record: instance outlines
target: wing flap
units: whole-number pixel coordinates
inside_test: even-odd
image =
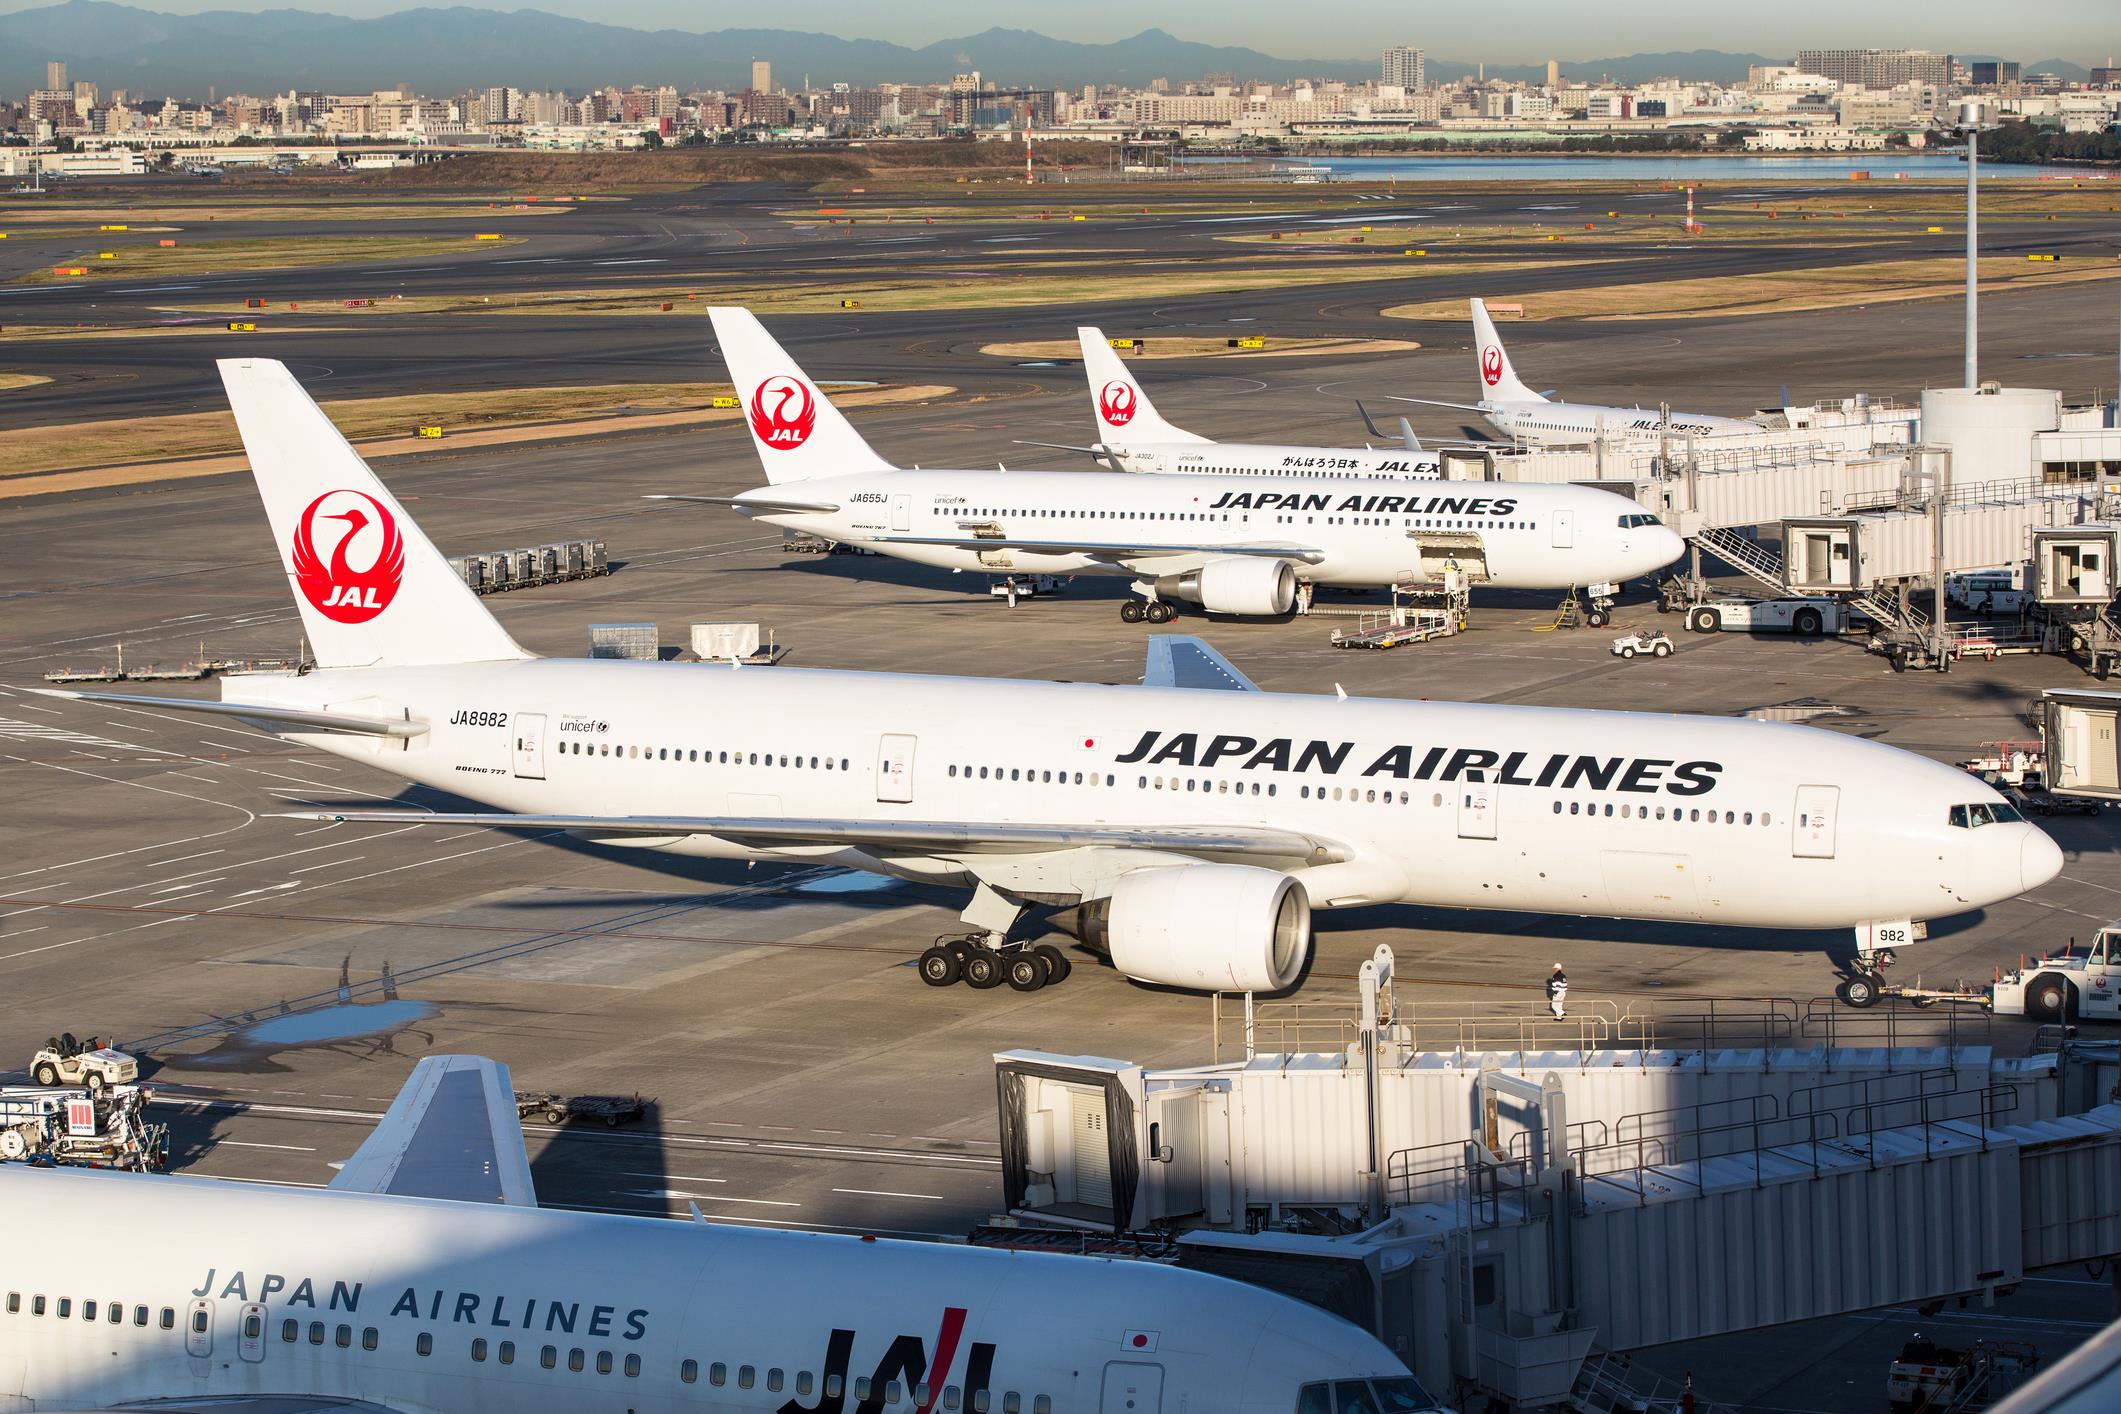
[[[983,823],[727,817],[546,815],[493,812],[437,813],[379,810],[343,812],[291,812],[282,817],[329,823],[392,825],[414,824],[560,830],[596,837],[638,836],[655,838],[703,835],[760,847],[837,846],[883,853],[901,852],[937,855],[1035,853],[1087,847],[1125,848],[1180,852],[1193,855],[1329,862],[1346,857],[1338,843],[1298,832],[1249,826],[1120,828],[1104,826],[1022,826]]]
[[[1157,687],[1256,692],[1261,690],[1230,661],[1202,639],[1191,635],[1159,634],[1147,638],[1147,658],[1142,682],[1144,686]]]
[[[422,1059],[380,1122],[329,1184],[336,1190],[535,1207],[536,1201],[508,1068],[499,1062],[479,1056],[439,1055]]]

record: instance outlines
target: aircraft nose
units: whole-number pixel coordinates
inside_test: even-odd
[[[2065,862],[2063,853],[2057,844],[2044,832],[2035,827],[2029,827],[2021,849],[2021,875],[2023,890],[2030,891],[2045,885],[2059,875]]]
[[[1660,569],[1676,561],[1685,551],[1685,539],[1679,534],[1665,525],[1647,527],[1642,544],[1646,563],[1645,573]]]

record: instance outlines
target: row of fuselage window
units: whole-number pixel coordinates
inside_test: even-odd
[[[1270,523],[1299,524],[1398,526],[1408,529],[1447,530],[1536,530],[1538,522],[1527,520],[1500,521],[1390,514],[1356,515],[1276,514]],[[999,524],[1002,517],[1033,519],[1055,518],[1136,521],[1231,523],[1231,513],[1189,512],[1131,512],[1057,511],[993,508],[954,512],[960,519],[960,528],[970,528],[969,517],[982,517],[984,521]],[[1251,523],[1248,514],[1240,523]]]
[[[1017,1392],[972,1391],[969,1400],[957,1385],[943,1387],[938,1401],[926,1381],[907,1387],[895,1380],[877,1383],[864,1375],[853,1380],[853,1396],[859,1401],[879,1400],[895,1406],[908,1392],[917,1408],[968,1409],[975,1414],[1026,1414],[1025,1398]],[[285,1318],[280,1322],[280,1340],[286,1344],[307,1344],[351,1349],[357,1339],[354,1326]],[[633,1352],[616,1359],[611,1351],[568,1348],[563,1357],[568,1371],[641,1376],[643,1360]],[[76,1303],[73,1298],[8,1292],[5,1305],[6,1314],[74,1319]],[[517,1348],[513,1341],[490,1342],[482,1336],[470,1342],[470,1360],[509,1366],[516,1362]],[[79,1301],[79,1319],[86,1323],[125,1324],[125,1302]],[[132,1306],[131,1325],[173,1332],[177,1321],[174,1307]],[[760,1384],[760,1370],[743,1364],[733,1371],[735,1388],[749,1390]],[[729,1366],[717,1361],[704,1369],[708,1385],[720,1387],[733,1382]],[[262,1338],[265,1318],[260,1312],[246,1313],[241,1334],[248,1341]],[[781,1392],[789,1378],[781,1368],[766,1368],[762,1388],[771,1393]],[[537,1359],[542,1369],[558,1369],[563,1359],[559,1346],[543,1345]],[[370,1353],[380,1348],[380,1330],[369,1325],[358,1332],[359,1348]],[[810,1396],[816,1379],[811,1371],[799,1371],[792,1377],[795,1395]],[[686,1358],[679,1367],[680,1380],[689,1384],[701,1380],[701,1362]],[[415,1337],[414,1352],[423,1357],[434,1354],[434,1336],[424,1330]],[[825,1397],[836,1401],[843,1396],[843,1378],[836,1374],[825,1376]],[[194,1334],[208,1334],[210,1313],[196,1308],[190,1319]],[[1029,1401],[1028,1414],[1051,1414],[1051,1397],[1037,1394]]]
[[[750,752],[735,752],[586,742],[579,740],[561,740],[559,746],[560,754],[624,758],[667,762],[744,765],[846,772],[851,769],[850,759],[842,758]]]

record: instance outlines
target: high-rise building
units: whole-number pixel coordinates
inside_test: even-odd
[[[1383,50],[1381,83],[1398,86],[1411,93],[1421,91],[1425,86],[1425,52],[1417,47],[1395,46]]]
[[[765,94],[773,91],[770,61],[754,59],[751,64],[751,90],[755,93]]]
[[[1970,80],[1973,85],[1981,87],[1992,87],[2019,83],[2021,75],[2021,64],[2016,61],[1973,61],[1970,65]]]
[[[1890,89],[1905,83],[1931,84],[1942,87],[1950,81],[1952,57],[1925,50],[1892,49],[1799,50],[1795,66],[1798,71],[1824,76],[1838,83],[1876,89]]]
[[[1560,69],[1558,60],[1550,59],[1546,63],[1546,87],[1550,89],[1558,88],[1560,84]]]
[[[44,88],[48,91],[70,90],[67,64],[63,61],[47,61],[47,81]]]

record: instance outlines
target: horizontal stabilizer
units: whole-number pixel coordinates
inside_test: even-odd
[[[28,689],[40,695],[142,709],[149,708],[225,716],[293,730],[316,730],[394,738],[413,738],[427,733],[430,725],[421,719],[387,718],[268,705],[196,699],[158,697],[62,689]]]
[[[1147,638],[1147,658],[1142,682],[1144,686],[1193,689],[1259,692],[1259,688],[1224,656],[1199,637],[1180,634],[1157,634]]]
[[[649,500],[693,503],[728,507],[744,511],[756,511],[766,513],[806,513],[829,514],[838,512],[842,507],[837,503],[748,495],[733,497],[724,497],[678,494],[653,494],[642,497]]]
[[[1472,412],[1482,412],[1486,409],[1481,404],[1470,404],[1441,400],[1392,395],[1392,401]]]
[[[1075,452],[1094,457],[1104,457],[1109,450],[1101,445],[1084,446],[1023,439],[1013,439],[1013,444],[1045,449]]]
[[[373,810],[341,812],[288,812],[279,818],[334,823],[506,828],[567,831],[589,838],[634,836],[672,839],[698,834],[758,847],[838,846],[887,855],[897,852],[933,854],[1026,854],[1088,847],[1129,848],[1219,857],[1227,856],[1329,862],[1346,856],[1336,843],[1294,831],[1246,826],[1124,828],[1103,826],[1019,826],[980,822],[677,816],[613,816]]]

